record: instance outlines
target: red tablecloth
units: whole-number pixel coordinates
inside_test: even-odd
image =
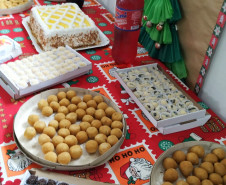
[[[113,39],[113,27],[114,19],[110,13],[98,3],[94,0],[86,0],[82,10],[91,17],[97,25],[111,41],[110,45],[105,47],[83,51],[79,52],[93,63],[93,70],[88,74],[63,84],[53,87],[80,87],[99,92],[108,97],[117,104],[124,113],[126,117],[126,121],[128,126],[128,130],[125,141],[118,152],[110,161],[103,165],[94,169],[70,172],[59,172],[98,181],[125,184],[143,184],[148,182],[145,177],[137,177],[137,179],[131,179],[126,172],[129,168],[134,159],[139,158],[143,158],[148,161],[153,165],[160,154],[175,144],[195,139],[192,135],[196,135],[207,141],[212,141],[226,145],[226,134],[225,123],[221,120],[192,92],[188,88],[178,81],[177,82],[192,98],[205,108],[213,116],[204,126],[177,133],[166,135],[162,135],[143,115],[141,111],[124,90],[116,79],[110,75],[109,70],[117,66],[114,62],[111,56],[111,47]],[[13,99],[0,87],[0,169],[1,182],[8,185],[12,184],[16,185],[20,183],[22,177],[25,171],[35,167],[40,168],[37,164],[31,163],[24,158],[23,153],[16,158],[14,154],[19,152],[13,138],[13,119],[22,104],[26,102],[31,96],[21,99],[17,101]],[[37,53],[32,44],[26,31],[21,23],[22,19],[29,15],[29,10],[20,14],[18,14],[0,17],[0,35],[6,35],[17,41],[22,47],[23,53],[19,58],[35,54]],[[148,55],[141,45],[138,50],[137,60],[138,64],[144,64],[148,61],[153,61]],[[20,161],[24,161],[24,165],[20,169],[15,171],[11,168],[7,164],[14,159],[15,165]],[[55,4],[48,1],[34,0],[35,4]],[[141,169],[141,174],[150,173],[151,169]],[[172,75],[160,62],[159,64],[172,76]]]

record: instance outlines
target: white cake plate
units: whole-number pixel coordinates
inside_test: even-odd
[[[29,37],[30,35],[30,39],[31,39],[34,46],[37,52],[40,53],[44,52],[44,51],[38,44],[36,39],[33,35],[29,26],[28,23],[30,19],[30,16],[27,17],[22,20],[22,23],[28,33]],[[97,27],[98,31],[99,31],[100,39],[100,43],[96,45],[85,47],[83,47],[75,49],[77,51],[91,49],[105,46],[109,44],[110,42],[110,41],[102,31]]]

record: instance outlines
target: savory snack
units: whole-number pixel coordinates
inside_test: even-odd
[[[186,158],[186,160],[191,162],[193,165],[197,165],[199,163],[199,159],[197,154],[192,152],[188,152]]]
[[[189,161],[183,161],[179,164],[179,168],[181,172],[185,177],[189,176],[192,172],[193,170],[193,166],[191,162]]]
[[[202,181],[202,185],[215,185],[212,183],[213,182],[207,179],[206,179]]]
[[[95,140],[99,143],[97,144],[105,143],[107,140],[107,136],[103,134],[99,133],[101,134],[97,134],[95,137]]]
[[[214,172],[220,175],[220,176],[224,176],[226,173],[226,169],[223,164],[222,164],[218,162],[217,162],[215,163],[214,164]]]
[[[178,163],[179,163],[185,160],[186,158],[186,156],[184,152],[180,150],[178,150],[174,152],[172,156],[173,159]]]
[[[99,146],[99,153],[102,155],[106,152],[111,148],[111,145],[108,143],[104,142],[105,143],[101,143]]]
[[[43,121],[39,121],[41,120],[37,121],[34,123],[34,127],[37,133],[42,133],[45,127],[46,127],[46,123]]]
[[[72,124],[72,126],[71,124],[69,128],[70,134],[75,135],[81,130],[80,125],[74,124]]]
[[[83,116],[87,115],[86,114],[85,110],[81,108],[78,108],[76,111],[77,116],[78,120],[82,120]]]
[[[79,144],[85,143],[88,139],[88,136],[86,132],[84,131],[79,131],[76,135],[76,137],[78,141]]]
[[[219,174],[215,173],[211,173],[209,176],[209,180],[213,182],[214,185],[218,185],[223,183],[223,179],[222,178]]]
[[[203,159],[204,162],[209,162],[214,163],[218,161],[218,159],[216,155],[212,153],[208,153],[208,155],[207,153]]]
[[[43,130],[43,133],[46,134],[51,138],[53,138],[56,133],[56,131],[54,127],[48,126],[49,127],[45,127]]]
[[[55,135],[52,139],[52,143],[53,143],[55,147],[59,144],[64,142],[64,138],[63,137],[59,135]]]
[[[163,177],[164,181],[175,182],[178,178],[178,174],[177,170],[173,168],[170,168],[166,170]]]
[[[106,135],[107,136],[109,136],[111,132],[111,128],[109,126],[105,125],[104,125],[99,128],[99,132]],[[114,135],[113,133],[112,135]]]
[[[73,145],[72,148],[71,146],[69,151],[72,158],[73,159],[77,159],[81,157],[79,156],[81,156],[83,152],[81,146],[79,145]]]
[[[67,107],[70,113],[71,112],[75,112],[77,110],[77,106],[74,104],[69,104],[71,105],[67,105],[69,106]]]
[[[208,174],[206,170],[202,168],[198,167],[194,168],[193,174],[201,180],[201,181],[208,178]]]
[[[57,154],[55,152],[49,151],[51,152],[47,152],[44,156],[44,160],[45,159],[52,162],[56,163],[57,161]]]
[[[66,98],[64,98],[59,101],[60,106],[66,106],[66,107],[70,104],[70,100]]]
[[[195,176],[188,176],[186,180],[189,185],[201,185],[201,182],[199,178]]]
[[[28,122],[32,127],[36,121],[39,121],[39,116],[37,115],[31,114],[31,116],[30,114],[28,118]]]
[[[163,182],[163,184],[161,185],[174,185],[170,182]]]
[[[48,104],[47,100],[43,99],[41,99],[38,103],[38,107],[41,111],[43,107],[48,106]]]
[[[84,122],[80,122],[80,124],[79,124],[82,131],[86,131],[90,126],[91,128],[91,124],[89,122],[83,121]]]
[[[183,180],[178,180],[180,181],[177,181],[176,185],[190,185],[188,183]]]
[[[102,102],[104,102],[104,100],[102,96],[98,95],[97,95],[93,97],[93,100],[98,104]]]
[[[51,138],[46,134],[41,134],[40,136],[39,134],[38,141],[40,145],[42,145],[47,142],[51,142]]]
[[[65,118],[70,121],[71,124],[75,123],[77,120],[77,114],[75,112],[71,112],[67,114]]]
[[[62,99],[66,98],[66,93],[63,91],[61,91],[57,93],[57,96],[58,100],[62,100]]]
[[[69,128],[71,124],[71,122],[67,119],[62,119],[59,123],[59,128]]]
[[[30,140],[31,139],[35,136],[36,136],[36,130],[32,127],[27,127],[24,133],[24,137]]]
[[[69,90],[66,92],[66,96],[68,100],[70,100],[74,97],[76,96],[76,92],[73,90]]]
[[[63,152],[69,152],[69,146],[65,143],[59,143],[56,147],[56,153],[59,154]]]
[[[71,160],[71,154],[70,156],[69,152],[64,152],[60,153],[57,157],[57,161],[61,164],[68,164]]]
[[[117,138],[121,138],[122,136],[122,130],[118,128],[113,128],[110,132],[111,135],[115,135]]]
[[[211,152],[214,154],[218,157],[219,161],[220,160],[224,159],[226,155],[225,151],[221,148],[216,148]]]
[[[122,114],[118,112],[114,112],[112,115],[112,120],[115,121],[121,121],[122,119]]]
[[[107,141],[111,146],[115,145],[118,141],[118,139],[115,135],[111,135],[107,137]]]
[[[83,116],[82,120],[83,122],[87,122],[91,123],[94,119],[93,116],[89,115],[84,115],[86,116]]]
[[[93,117],[95,113],[95,111],[96,109],[92,107],[90,107],[86,109],[86,114],[92,116]]]
[[[77,145],[78,141],[76,137],[73,135],[69,135],[65,137],[64,142],[65,143],[70,147],[74,145]]]
[[[50,104],[52,102],[58,102],[58,97],[55,95],[49,95],[47,98],[47,102]]]
[[[82,101],[82,99],[78,96],[76,96],[71,99],[71,103],[75,104],[76,105]]]
[[[52,115],[53,111],[53,110],[50,106],[46,106],[42,108],[42,115],[48,117]]]
[[[59,122],[64,119],[66,118],[64,117],[66,117],[64,113],[57,113],[56,115],[55,113],[54,119],[58,121]]]
[[[101,122],[103,126],[104,125],[111,126],[112,128],[112,120],[109,118],[105,116],[101,118]],[[113,126],[114,128],[114,125]]]
[[[96,119],[100,120],[106,115],[103,109],[99,109],[95,111],[94,116]]]
[[[54,101],[50,103],[50,106],[53,110],[53,112],[57,112],[59,107],[60,107],[60,104],[57,102]]]
[[[165,182],[161,185],[173,185],[173,184],[169,182]]]
[[[173,158],[169,157],[168,157],[164,159],[163,162],[163,166],[165,170],[169,169],[170,168],[174,168],[175,170],[178,166],[176,162]]]
[[[69,135],[70,135],[70,133],[69,129],[65,128],[62,128],[58,130],[58,135],[62,136],[64,138]]]
[[[69,112],[68,108],[65,106],[60,106],[57,111],[59,113],[64,113],[62,114],[67,115]]]
[[[111,117],[113,113],[117,112],[113,109],[115,108],[110,107],[107,107],[105,110],[106,116]]]
[[[97,128],[94,127],[90,127],[86,129],[86,132],[89,138],[90,139],[94,139],[95,137],[98,133],[98,132]]]
[[[85,94],[83,97],[83,101],[87,103],[88,101],[93,99],[92,95],[90,94]]]
[[[123,123],[120,121],[114,121],[110,124],[112,129],[115,128],[117,128],[122,129],[123,127]]]
[[[43,144],[42,147],[42,152],[45,154],[49,152],[53,152],[54,150],[54,146],[51,142],[47,142]]]
[[[214,167],[212,163],[210,162],[204,162],[200,164],[200,167],[206,170],[208,174],[215,172],[214,171]]]
[[[108,106],[107,103],[103,102],[101,102],[97,105],[97,109],[101,109],[105,110]]]
[[[91,126],[92,126],[98,129],[100,128],[101,125],[102,127],[102,124],[100,120],[94,120],[91,122]]]
[[[92,107],[96,109],[97,108],[97,104],[95,100],[89,100],[87,103],[87,107]]]
[[[52,126],[52,127],[56,129],[54,130],[58,130],[59,126],[59,122],[56,120],[51,120],[48,125],[48,126]]]
[[[98,145],[97,141],[93,140],[90,140],[86,142],[85,147],[87,152],[91,154],[96,153],[97,149],[98,149]]]
[[[189,148],[189,152],[193,152],[197,154],[199,158],[203,158],[205,154],[205,148],[204,150],[203,146],[199,145],[194,145],[196,146],[191,146],[193,147]]]

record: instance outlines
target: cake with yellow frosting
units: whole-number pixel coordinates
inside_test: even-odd
[[[99,43],[100,39],[99,38],[99,34],[96,26],[93,20],[86,15],[79,7],[76,3],[66,3],[65,4],[49,6],[36,6],[31,9],[29,25],[33,34],[41,48],[46,51],[63,46],[67,45],[73,48],[77,48],[95,45]]]

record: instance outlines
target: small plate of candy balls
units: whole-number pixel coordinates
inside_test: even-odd
[[[17,143],[24,154],[33,161],[41,165],[59,170],[75,170],[92,168],[103,164],[112,158],[122,144],[124,140],[126,132],[126,123],[123,114],[115,103],[111,100],[96,92],[80,88],[72,88],[62,88],[49,90],[36,95],[23,104],[16,115],[14,122],[14,131]]]
[[[151,185],[226,185],[226,149],[225,145],[212,142],[204,141],[191,141],[174,145],[163,153],[159,157],[155,163],[151,172],[150,181]]]

